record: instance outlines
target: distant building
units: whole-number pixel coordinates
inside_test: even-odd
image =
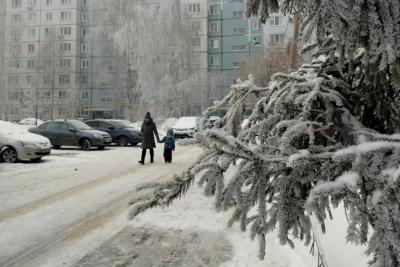
[[[78,20],[80,1],[74,0],[7,0],[5,5],[5,33],[4,67],[3,74],[6,83],[2,93],[6,98],[3,117],[9,120],[18,119],[36,114],[43,119],[62,118],[76,113],[77,106],[75,105],[79,90],[78,80],[80,67],[79,43],[81,28]]]
[[[5,107],[4,103],[7,101],[5,92],[4,91],[5,86],[4,71],[4,59],[5,39],[5,13],[6,15],[5,4],[6,0],[0,0],[0,105],[0,113],[1,114],[5,112]],[[0,119],[1,119],[1,115],[0,115]]]
[[[216,91],[214,94],[214,99],[221,99],[229,93],[230,89],[230,85],[234,83],[239,78],[241,65],[257,54],[262,54],[264,41],[262,25],[257,17],[247,18],[245,14],[246,8],[246,4],[244,0],[233,0],[229,1],[219,0],[209,0],[208,19],[208,71],[221,74],[222,79],[219,83]]]

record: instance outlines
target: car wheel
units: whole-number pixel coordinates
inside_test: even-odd
[[[13,163],[17,162],[18,158],[18,155],[16,150],[12,148],[6,148],[1,155],[2,160],[7,163]]]
[[[51,146],[55,149],[60,149],[62,147],[59,145],[53,145]]]
[[[39,163],[42,159],[43,158],[37,158],[35,159],[31,159],[31,162],[35,163]]]
[[[98,146],[98,150],[104,150],[105,148],[105,146]]]
[[[118,137],[117,141],[117,145],[120,146],[127,146],[128,144],[128,140],[126,136],[121,136],[119,137]]]
[[[82,139],[80,143],[81,148],[83,151],[87,151],[91,149],[91,144],[90,140],[86,139]]]

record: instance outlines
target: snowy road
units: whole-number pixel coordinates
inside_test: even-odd
[[[178,148],[174,155],[174,164],[165,166],[162,159],[162,149],[156,150],[156,163],[143,166],[138,164],[140,149],[131,147],[123,148],[113,147],[104,151],[95,151],[83,152],[73,149],[54,150],[52,156],[46,158],[42,163],[36,164],[31,163],[10,165],[4,163],[0,165],[0,266],[70,266],[89,251],[118,231],[126,225],[127,203],[133,197],[135,189],[141,183],[151,181],[171,178],[174,174],[178,174],[194,160],[200,152],[199,148],[192,146]]]

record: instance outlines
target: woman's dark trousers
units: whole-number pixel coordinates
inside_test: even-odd
[[[149,149],[150,151],[150,162],[153,163],[154,161],[154,149],[153,148]],[[142,150],[141,162],[144,163],[146,154],[146,150],[144,147]]]

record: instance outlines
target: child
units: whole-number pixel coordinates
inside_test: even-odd
[[[164,155],[165,163],[171,163],[172,161],[172,151],[176,150],[175,149],[175,141],[173,131],[174,130],[170,129],[167,132],[167,136],[166,136],[159,142],[161,143],[165,143],[164,148]]]

